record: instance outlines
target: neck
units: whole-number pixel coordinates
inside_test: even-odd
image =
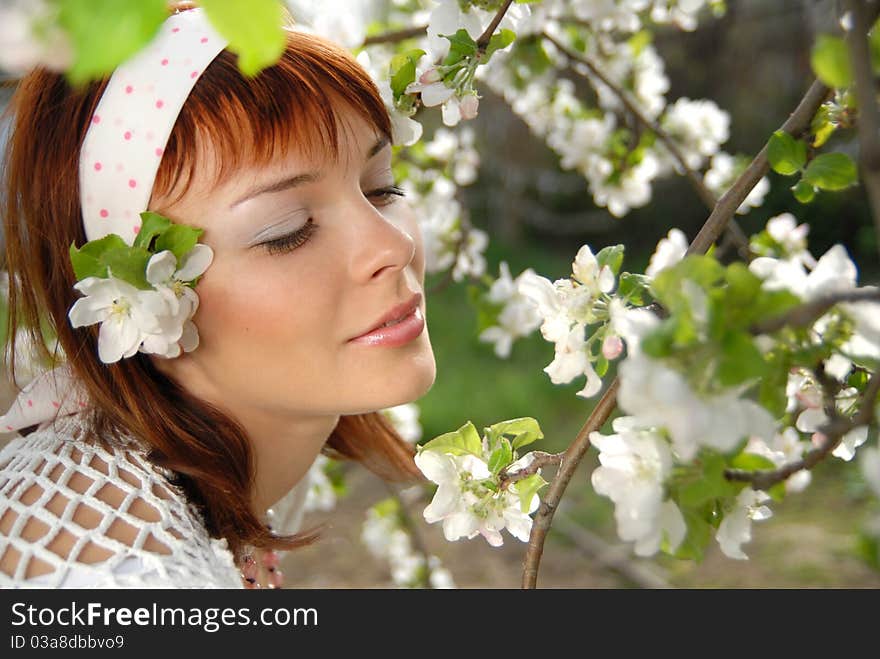
[[[295,417],[272,417],[263,410],[243,412],[237,409],[235,416],[247,432],[252,446],[255,465],[255,486],[251,497],[254,510],[259,516],[290,491],[306,474],[338,422],[339,416]]]

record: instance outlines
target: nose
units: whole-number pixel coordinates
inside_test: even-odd
[[[353,246],[350,267],[351,274],[356,281],[364,283],[387,278],[404,269],[412,262],[416,254],[416,243],[413,237],[404,227],[404,223],[395,221],[381,212],[366,199],[361,197],[353,213],[354,217],[351,221]]]

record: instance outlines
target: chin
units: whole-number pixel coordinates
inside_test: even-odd
[[[429,349],[426,353],[413,360],[403,373],[396,374],[390,383],[367,392],[369,400],[365,400],[363,404],[353,409],[343,412],[344,415],[361,414],[378,411],[399,405],[416,401],[428,393],[434,383],[436,375],[436,368],[433,354]]]

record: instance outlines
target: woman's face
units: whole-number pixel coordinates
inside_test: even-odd
[[[352,112],[341,113],[339,158],[309,158],[292,150],[272,165],[247,168],[223,186],[209,189],[207,182],[195,177],[183,198],[167,207],[157,198],[150,207],[178,222],[203,227],[202,242],[214,249],[214,261],[195,288],[201,302],[194,319],[200,335],[199,348],[177,359],[164,361],[161,367],[191,392],[228,410],[287,416],[346,415],[374,411],[416,399],[426,393],[435,379],[435,364],[426,325],[423,291],[425,268],[423,246],[414,213],[404,199],[395,194],[391,168],[391,147],[382,135]],[[403,322],[371,332],[381,323],[403,317]]]

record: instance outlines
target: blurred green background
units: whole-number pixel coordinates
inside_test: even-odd
[[[464,191],[473,224],[489,232],[488,272],[497,277],[499,261],[508,261],[513,277],[528,266],[552,280],[570,274],[571,261],[581,244],[589,243],[594,251],[621,242],[628,248],[623,269],[642,272],[656,244],[672,226],[682,229],[691,240],[709,214],[684,178],[665,178],[656,185],[651,203],[618,220],[592,203],[585,181],[575,173],[560,171],[556,158],[500,100],[485,89],[478,119],[473,124],[482,161],[478,183]],[[723,19],[704,18],[697,31],[658,30],[654,43],[666,63],[671,85],[667,101],[682,97],[711,99],[731,114],[731,137],[723,150],[753,156],[792,111],[813,79],[808,58],[815,34],[834,30],[836,3],[792,0],[732,0]],[[491,345],[478,342],[476,313],[468,304],[465,287],[454,284],[428,297],[428,324],[439,367],[433,390],[419,402],[426,439],[472,421],[478,427],[517,416],[537,416],[547,436],[539,450],[561,451],[571,442],[594,405],[574,395],[583,385],[583,377],[566,386],[553,386],[541,369],[553,359],[553,346],[536,334],[515,344],[509,360],[496,359]],[[833,458],[816,468],[812,486],[774,506],[774,518],[752,526],[754,541],[743,548],[752,558],[748,568],[710,548],[705,565],[658,558],[676,585],[879,586],[875,548],[859,538],[861,527],[880,511],[866,491],[856,465]],[[761,207],[737,218],[747,235],[759,231],[771,216],[788,211],[810,226],[809,247],[817,258],[835,243],[843,243],[858,266],[860,284],[877,283],[879,275],[876,238],[863,188],[859,187],[840,193],[821,193],[809,206],[796,202],[789,191],[790,180],[770,172],[771,189]],[[610,501],[594,494],[588,480],[597,453],[592,448],[567,494],[569,516],[613,544],[616,537]],[[854,131],[840,131],[827,148],[858,157]],[[550,543],[572,544],[569,534],[551,534]]]

